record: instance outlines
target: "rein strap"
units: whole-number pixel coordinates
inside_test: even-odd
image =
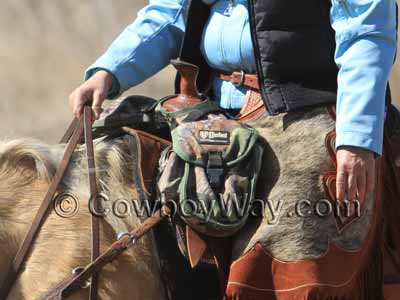
[[[86,148],[86,152],[88,169],[88,176],[90,193],[89,204],[90,207],[94,207],[97,211],[98,200],[97,193],[97,186],[95,162],[93,141],[92,132],[92,108],[89,106],[84,106],[84,132]],[[100,254],[100,217],[99,217],[91,213],[91,261],[94,261]],[[97,273],[92,276],[89,296],[89,300],[98,300],[98,275]]]
[[[94,151],[92,135],[92,110],[90,106],[85,106],[83,115],[79,120],[74,119],[63,136],[60,142],[64,144],[68,142],[62,159],[51,182],[37,213],[33,220],[31,226],[26,235],[11,264],[4,281],[1,286],[0,291],[0,299],[6,299],[20,272],[22,266],[25,261],[41,227],[45,221],[50,211],[56,193],[71,160],[72,156],[84,132],[88,166],[88,170],[90,193],[90,197],[89,201],[95,206],[97,197]],[[92,215],[91,221],[92,223],[92,262],[99,256],[100,249],[99,232],[99,217]],[[90,294],[90,300],[97,300],[98,275],[97,274],[92,278]]]
[[[152,216],[148,218],[137,228],[128,233],[123,235],[121,239],[112,244],[108,249],[93,262],[89,264],[79,273],[64,281],[59,284],[48,293],[41,297],[39,300],[62,300],[69,296],[74,292],[82,288],[85,284],[93,275],[98,273],[102,268],[116,259],[128,249],[137,241],[163,220],[171,215],[171,211],[169,207],[165,206],[163,208],[156,211]]]
[[[90,106],[85,106],[83,116],[79,119],[74,119],[61,140],[61,144],[68,142],[62,159],[59,165],[30,228],[23,241],[16,255],[0,288],[0,299],[6,299],[18,276],[22,266],[25,261],[41,227],[45,221],[50,211],[56,193],[71,160],[73,154],[84,133],[85,138],[90,194],[89,204],[96,208],[97,206],[97,188],[95,166],[94,150],[92,134],[92,111]],[[75,291],[81,289],[90,278],[91,280],[89,300],[98,300],[98,273],[103,267],[118,257],[126,250],[165,218],[171,216],[171,208],[164,206],[147,219],[137,228],[128,233],[123,235],[120,239],[110,246],[104,254],[100,255],[100,243],[99,224],[100,218],[92,214],[91,219],[91,229],[92,233],[91,248],[91,263],[86,266],[83,270],[60,283],[39,299],[42,300],[63,300]]]
[[[75,149],[81,138],[83,130],[83,117],[81,117],[74,130],[68,143],[60,164],[57,169],[55,174],[41,204],[28,232],[25,237],[8,271],[4,281],[1,286],[0,293],[0,299],[6,299],[13,285],[17,278],[23,264],[39,231],[45,220],[51,208],[55,194],[68,166]],[[74,124],[76,124],[75,119],[67,131],[67,136],[71,132]]]

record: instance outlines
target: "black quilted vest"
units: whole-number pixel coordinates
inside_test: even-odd
[[[335,103],[337,86],[337,67],[334,62],[335,36],[330,24],[329,10],[331,5],[329,0],[248,0],[249,4],[250,21],[251,31],[257,66],[257,71],[261,87],[261,92],[268,111],[272,114],[295,110],[307,106],[330,103]],[[186,30],[180,53],[180,59],[197,65],[201,68],[198,83],[200,91],[206,92],[210,84],[210,71],[202,55],[199,47],[204,26],[209,16],[209,7],[200,0],[191,0],[187,11]],[[179,76],[177,82],[177,88],[179,81]]]

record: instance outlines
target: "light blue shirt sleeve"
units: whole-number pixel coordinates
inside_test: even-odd
[[[371,150],[379,155],[382,155],[383,141],[383,133],[385,114],[385,97],[387,85],[396,50],[396,5],[395,0],[332,0],[331,19],[332,26],[336,32],[336,47],[335,60],[339,68],[338,81],[337,116],[336,133],[337,131],[336,147],[345,146],[353,146]]]
[[[86,71],[85,79],[89,78],[98,70],[105,70],[111,73],[114,77],[113,86],[108,96],[110,98],[115,98],[128,89],[142,82],[156,73],[169,64],[170,59],[177,57],[185,28],[184,14],[185,6],[185,0],[150,0],[149,4],[138,12],[137,19],[123,31],[111,45],[107,51]]]

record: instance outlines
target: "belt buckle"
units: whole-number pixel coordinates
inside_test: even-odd
[[[236,85],[234,86],[239,87],[243,85],[244,84],[245,76],[246,75],[244,71],[243,70],[239,73],[241,73],[241,78],[239,83],[237,83],[233,81],[232,80],[233,85]]]

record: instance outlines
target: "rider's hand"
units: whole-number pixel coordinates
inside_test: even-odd
[[[340,147],[337,152],[336,159],[337,157],[337,168],[338,166],[336,186],[337,200],[342,202],[346,197],[348,201],[358,199],[362,205],[366,197],[372,190],[375,178],[375,157],[373,152],[361,148],[353,147]]]
[[[112,86],[113,78],[111,74],[105,71],[101,70],[95,73],[92,77],[76,89],[73,91],[69,97],[70,106],[75,117],[79,118],[83,111],[83,108],[86,103],[91,103],[93,112],[94,119],[98,119],[102,111],[102,105],[107,96],[108,93]]]

